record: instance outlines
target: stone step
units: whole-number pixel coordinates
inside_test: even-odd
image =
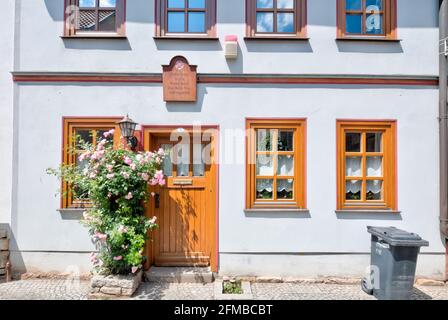
[[[7,251],[9,247],[9,240],[5,238],[4,239],[0,239],[0,251]]]
[[[152,268],[145,273],[146,281],[151,282],[181,283],[210,283],[214,281],[213,273],[211,272],[210,268],[194,267],[150,267]]]

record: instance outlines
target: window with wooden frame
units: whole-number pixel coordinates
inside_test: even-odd
[[[338,179],[337,198],[339,210],[348,210],[352,209],[365,210],[397,210],[396,197],[396,121],[337,121],[337,161]]]
[[[65,25],[64,36],[75,37],[121,37],[125,36],[125,18],[126,0],[65,0]]]
[[[120,136],[118,122],[121,118],[103,118],[99,119],[93,118],[64,118],[63,141],[63,164],[75,164],[81,169],[85,167],[88,160],[80,161],[78,156],[83,152],[80,149],[80,142],[87,142],[94,145],[100,140],[104,138],[104,133],[112,129],[115,129],[114,136],[105,139],[112,139],[116,146],[119,142]],[[88,195],[81,190],[77,190],[75,198],[73,190],[77,186],[70,186],[65,182],[62,183],[62,195],[61,204],[62,208],[75,208],[89,206]]]
[[[397,18],[396,13],[397,7],[396,0],[337,0],[338,14],[338,32],[337,37],[340,39],[355,39],[388,40],[395,40],[396,36]]]
[[[246,165],[246,209],[270,208],[291,209],[303,209],[307,206],[305,200],[306,190],[305,168],[306,150],[306,120],[302,119],[273,120],[261,119],[250,119],[246,120],[247,136]]]
[[[216,0],[156,0],[156,37],[175,38],[216,38]]]
[[[306,38],[306,0],[246,0],[246,15],[247,25],[246,36],[249,38]]]

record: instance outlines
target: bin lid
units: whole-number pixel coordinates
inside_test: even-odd
[[[368,226],[367,228],[369,233],[376,236],[392,246],[416,246],[420,247],[425,246],[429,246],[429,242],[421,238],[418,234],[409,232],[392,227],[378,227]]]

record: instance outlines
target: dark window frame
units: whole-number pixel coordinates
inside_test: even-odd
[[[294,0],[294,9],[277,9],[277,0],[274,0],[274,5],[273,9],[265,9],[257,8],[257,0],[246,0],[246,38],[273,39],[306,39],[307,33],[307,0]],[[287,12],[294,13],[294,32],[290,33],[280,32],[276,32],[277,25],[276,14],[279,12]],[[267,33],[257,32],[257,12],[274,12],[274,32],[265,32]]]
[[[394,41],[397,40],[397,0],[383,0],[383,4],[384,8],[381,10],[383,17],[383,22],[384,34],[369,34],[365,33],[357,34],[346,34],[346,0],[337,0],[337,39],[342,40],[381,40],[379,41],[390,40]],[[362,10],[363,18],[362,25],[363,23],[362,32],[365,30],[365,16],[367,13],[364,8],[366,0],[362,0]]]
[[[76,29],[78,9],[73,8],[79,8],[79,0],[64,0],[65,5],[64,6],[64,22],[64,37],[98,37],[103,38],[112,37],[125,37],[126,33],[125,31],[126,19],[126,0],[117,0],[115,9],[107,8],[103,8],[99,7],[99,0],[96,0],[96,7],[91,9],[87,8],[83,8],[83,10],[91,10],[96,12],[96,17],[97,21],[96,25],[98,26],[98,12],[103,9],[106,10],[115,10],[116,14],[116,31],[80,31]]]
[[[205,0],[205,9],[191,9],[187,8],[187,0],[183,9],[172,9],[168,10],[168,0],[155,0],[155,38],[172,38],[177,39],[181,38],[192,39],[216,39],[217,4],[216,0]],[[172,11],[185,12],[186,16],[190,12],[205,12],[205,33],[180,32],[172,33],[168,32],[168,11]],[[188,19],[185,19],[185,29],[187,31]]]

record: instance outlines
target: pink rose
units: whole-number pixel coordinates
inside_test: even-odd
[[[116,256],[112,258],[116,261],[119,261],[123,259],[123,257],[121,256]]]
[[[128,231],[128,230],[125,226],[121,225],[120,226],[118,229],[119,232],[122,233],[127,233]]]
[[[103,136],[106,138],[112,135],[114,135],[115,131],[116,130],[113,129],[109,130],[110,131],[104,133]]]
[[[109,174],[108,175],[107,173],[106,178],[111,179],[113,179],[115,175],[116,174],[111,173]]]
[[[129,179],[130,175],[130,174],[126,172],[123,172],[121,173],[122,175],[125,179]]]
[[[139,269],[138,267],[133,266],[131,269],[131,271],[133,274],[137,272]]]
[[[133,163],[131,164],[130,165],[131,170],[136,170],[136,165]]]
[[[141,176],[144,181],[148,181],[150,177],[149,176],[147,173],[142,173]]]
[[[130,157],[125,156],[124,159],[124,163],[128,165],[131,165],[132,163],[132,159],[128,158]]]
[[[130,200],[134,197],[133,196],[132,192],[129,192],[125,197],[126,200]]]

